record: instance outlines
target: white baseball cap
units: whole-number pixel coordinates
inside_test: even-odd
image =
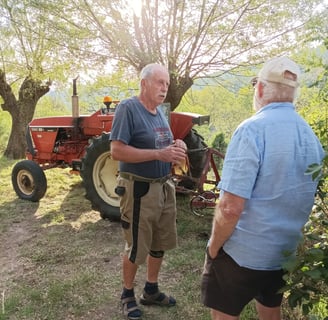
[[[264,64],[258,75],[258,78],[264,80],[271,82],[284,84],[293,87],[298,87],[299,83],[298,81],[301,73],[298,65],[287,57],[278,57],[270,60]],[[295,75],[295,79],[291,79],[290,77],[286,76],[286,71],[291,73]]]

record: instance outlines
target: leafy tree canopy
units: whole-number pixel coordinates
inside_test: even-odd
[[[79,73],[89,78],[96,78],[99,73],[103,74],[123,70],[122,77],[129,79],[133,77],[149,62],[157,62],[169,66],[171,84],[167,98],[174,110],[179,104],[182,98],[197,78],[205,77],[210,73],[218,77],[229,72],[235,72],[241,68],[262,63],[267,58],[277,54],[290,53],[297,47],[301,46],[311,35],[304,26],[310,23],[320,22],[324,14],[322,8],[318,7],[320,0],[278,0],[274,1],[242,0],[231,1],[223,0],[178,0],[141,0],[142,7],[139,14],[131,9],[131,1],[123,0],[55,0],[0,0],[0,28],[2,36],[0,42],[0,95],[3,100],[2,109],[9,112],[15,124],[15,130],[11,132],[5,155],[12,158],[23,157],[25,148],[24,130],[28,122],[32,119],[36,105],[42,96],[49,91],[52,81],[75,78]]]

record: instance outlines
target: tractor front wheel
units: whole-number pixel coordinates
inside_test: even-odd
[[[47,189],[47,182],[46,177],[43,170],[38,164],[31,160],[24,160],[17,163],[14,167],[12,171],[12,181],[13,187],[16,193],[21,199],[28,200],[33,202],[37,202],[44,196]]]
[[[108,219],[112,221],[117,221],[120,219],[119,198],[115,192],[115,188],[117,184],[118,168],[118,162],[111,158],[110,147],[109,134],[103,132],[102,136],[93,138],[92,143],[87,148],[86,153],[82,160],[81,176],[86,190],[86,198],[91,201],[92,208],[100,212],[100,216],[104,219]]]

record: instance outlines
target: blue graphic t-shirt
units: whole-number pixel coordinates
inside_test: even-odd
[[[147,111],[136,97],[133,97],[120,102],[116,110],[115,115],[110,136],[110,140],[118,140],[124,143],[140,149],[161,149],[166,147],[172,143],[173,137],[167,120],[163,112],[158,107],[156,115]],[[162,177],[170,173],[171,168],[171,164],[156,160],[138,163],[120,162],[119,168],[121,172],[127,172],[149,178],[157,178]]]

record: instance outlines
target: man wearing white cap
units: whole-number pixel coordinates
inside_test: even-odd
[[[324,156],[323,148],[310,127],[297,113],[293,104],[299,84],[300,70],[297,64],[286,57],[278,57],[267,62],[252,81],[255,90],[253,103],[255,115],[241,123],[235,132],[228,147],[224,163],[221,180],[218,186],[221,191],[220,200],[216,208],[211,235],[207,249],[204,270],[202,277],[202,302],[211,309],[212,320],[236,320],[247,303],[254,299],[260,320],[280,320],[283,294],[278,291],[284,284],[282,266],[290,254],[294,254],[302,235],[302,228],[307,221],[313,204],[318,181],[313,181],[311,175],[305,175],[306,168],[313,163],[320,163]]]

